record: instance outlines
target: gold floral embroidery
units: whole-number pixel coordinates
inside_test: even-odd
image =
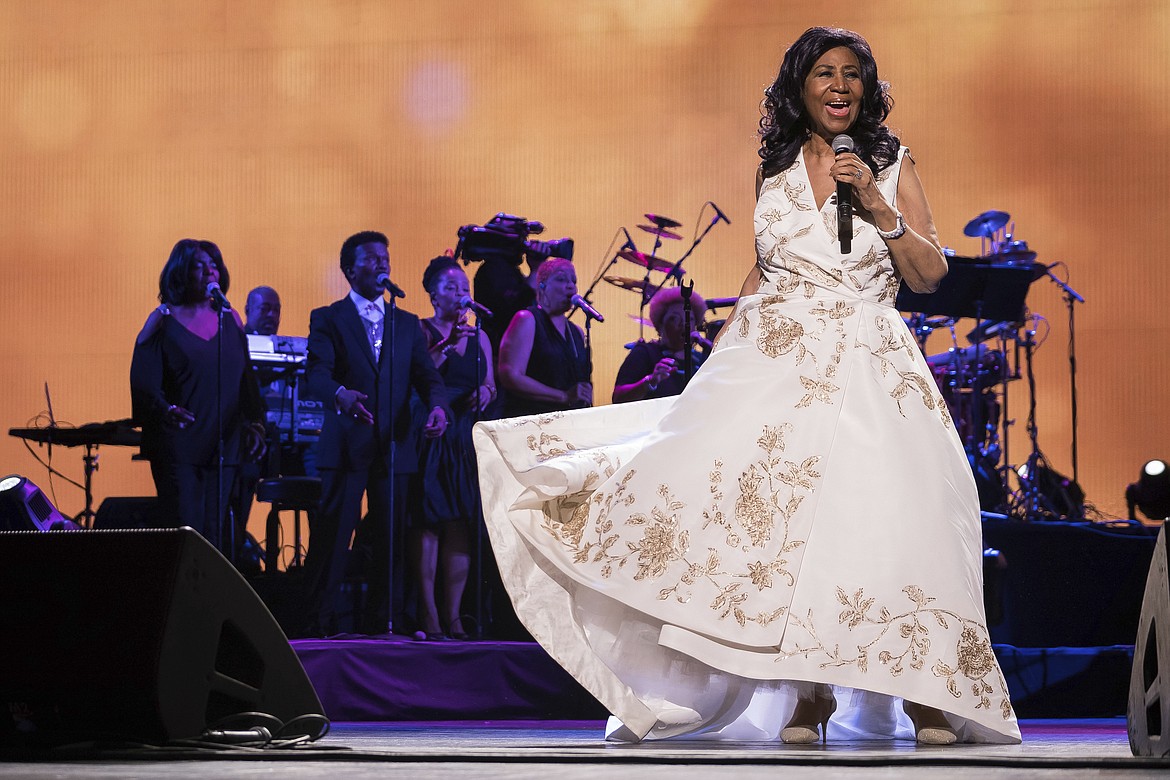
[[[794,271],[802,275],[809,281],[831,288],[840,286],[843,278],[843,270],[839,268],[827,269],[813,262],[800,258],[789,258],[787,265]]]
[[[883,272],[881,261],[885,253],[879,254],[876,247],[871,246],[861,259],[845,269],[847,276],[856,288],[863,289]],[[868,278],[862,278],[859,274],[864,271],[870,271]]]
[[[631,569],[633,582],[663,581],[656,598],[687,603],[697,595],[709,597],[708,607],[721,619],[732,618],[742,627],[750,623],[766,625],[786,614],[786,606],[775,607],[770,598],[762,608],[753,608],[752,594],[771,590],[782,584],[794,586],[793,559],[805,541],[791,538],[791,524],[805,497],[814,491],[820,477],[817,455],[795,461],[785,456],[785,440],[792,427],[787,425],[764,428],[757,442],[763,454],[743,470],[736,482],[740,489],[732,500],[730,517],[725,509],[730,498],[723,491],[723,463],[717,459],[709,475],[710,505],[702,512],[704,530],[714,524],[725,530],[727,546],[736,561],[743,541],[762,551],[767,550],[766,556],[741,563],[742,570],[727,570],[721,550],[711,547],[693,551],[690,533],[681,520],[688,507],[665,485],[658,485],[654,502],[638,502],[631,488],[636,471],[631,468],[619,477],[611,475],[612,489],[558,498],[545,503],[543,529],[565,549],[575,565],[599,567],[598,576],[609,579],[622,569]],[[630,512],[625,508],[640,505],[648,508]]]
[[[796,403],[796,408],[805,408],[811,405],[814,400],[829,404],[833,403],[832,394],[838,392],[841,388],[827,381],[801,376],[800,381],[807,393]]]
[[[756,341],[757,346],[764,355],[775,358],[796,350],[796,362],[800,365],[808,351],[800,341],[805,334],[803,325],[795,320],[781,314],[768,310],[762,305],[760,309],[759,329],[760,333]]]
[[[906,670],[923,671],[932,654],[931,621],[952,637],[951,621],[958,624],[958,637],[953,647],[957,661],[954,666],[944,662],[942,654],[936,653],[930,671],[935,677],[946,680],[947,691],[958,700],[966,695],[957,680],[960,675],[971,682],[970,692],[978,700],[974,709],[991,709],[993,696],[1000,696],[997,706],[1004,720],[1013,717],[1006,683],[998,673],[989,683],[987,678],[999,670],[983,624],[932,604],[935,600],[917,586],[909,585],[901,590],[911,603],[909,608],[896,615],[883,605],[876,616],[872,614],[878,600],[866,596],[863,588],[848,594],[840,585],[836,589],[836,599],[843,608],[837,618],[838,625],[843,625],[850,633],[862,632],[854,655],[848,657],[837,642],[830,647],[819,638],[811,611],[803,617],[789,615],[788,626],[803,631],[812,641],[806,645],[796,641],[794,649],[779,652],[776,662],[796,656],[812,659],[821,658],[820,668],[852,666],[863,672],[869,672],[869,660],[876,650],[877,661],[894,677],[902,676]]]
[[[794,172],[799,170],[800,164],[799,161],[794,167],[779,176],[784,193],[794,208],[800,211],[809,211],[814,210],[812,206],[804,201],[802,197],[806,189],[804,183],[789,183],[787,176],[788,172]]]
[[[884,272],[883,288],[879,296],[879,302],[888,302],[892,304],[896,301],[896,297],[901,282],[900,278],[893,270]]]
[[[786,215],[775,209],[769,209],[759,213],[757,217],[765,222],[764,226],[756,232],[756,237],[760,238],[772,232],[772,228],[783,220]]]
[[[881,377],[895,376],[898,381],[888,393],[895,400],[900,414],[905,417],[906,413],[901,402],[912,393],[917,393],[924,407],[939,413],[944,425],[950,427],[952,424],[949,412],[933,380],[915,371],[900,369],[889,356],[901,352],[906,354],[905,362],[910,362],[912,353],[916,348],[909,340],[908,335],[904,332],[895,332],[888,321],[882,317],[876,317],[875,323],[881,342],[875,349],[858,340],[857,346],[868,351],[878,362]]]
[[[772,237],[773,243],[766,253],[761,256],[758,263],[766,269],[779,269],[785,266],[780,259],[791,241],[807,235],[812,229],[812,225],[807,225],[791,233],[781,233]],[[789,292],[796,289],[800,282],[793,282]],[[778,213],[773,210],[766,212],[764,216]],[[757,238],[763,237],[763,232],[757,234]],[[767,227],[770,231],[771,224]]]

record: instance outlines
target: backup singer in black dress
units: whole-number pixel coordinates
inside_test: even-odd
[[[592,366],[581,329],[567,320],[566,315],[572,306],[571,299],[577,292],[575,269],[569,260],[550,257],[537,270],[537,304],[516,314],[504,335],[500,349],[499,379],[505,389],[504,416],[511,417],[592,406],[593,393],[591,379]]]
[[[226,293],[230,279],[220,251],[213,242],[184,239],[176,244],[159,277],[159,299],[162,305],[150,315],[135,344],[130,379],[134,419],[142,426],[142,454],[149,459],[159,501],[159,518],[164,525],[191,526],[229,555],[228,539],[221,539],[222,519],[216,517],[217,506],[229,507],[229,496],[242,456],[253,460],[263,451],[264,411],[250,364],[242,325],[235,311],[224,313],[220,332],[220,315],[213,307],[207,289],[213,281]],[[217,453],[221,420],[224,440],[224,468],[220,494],[217,499]]]
[[[415,566],[419,595],[418,621],[426,639],[465,639],[469,637],[459,614],[470,565],[470,538],[478,529],[481,507],[477,468],[471,437],[472,426],[479,420],[491,418],[488,411],[497,394],[492,366],[491,347],[487,335],[469,324],[461,301],[471,292],[467,276],[451,256],[434,257],[423,275],[423,286],[430,296],[435,316],[421,321],[429,353],[446,385],[453,417],[444,435],[420,441],[419,478],[413,496],[411,556]],[[441,572],[442,578],[436,596],[436,578]]]

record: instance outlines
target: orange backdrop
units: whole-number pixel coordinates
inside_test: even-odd
[[[915,153],[944,244],[965,255],[978,254],[979,242],[961,234],[966,221],[988,209],[1005,210],[1043,263],[1057,263],[1088,303],[1078,309],[1080,477],[1090,501],[1108,513],[1124,513],[1123,490],[1147,457],[1170,456],[1166,319],[1170,120],[1164,77],[1170,66],[1170,6],[1161,0],[1009,0],[785,3],[750,0],[529,0],[401,2],[397,0],[128,0],[116,3],[0,1],[0,204],[5,368],[0,378],[3,426],[28,426],[45,408],[43,384],[49,382],[57,420],[76,424],[129,416],[127,378],[133,338],[155,301],[158,273],[174,241],[186,236],[214,239],[224,250],[238,307],[255,284],[271,284],[283,296],[285,334],[306,334],[309,310],[346,292],[336,256],[344,236],[363,228],[389,233],[394,277],[407,290],[406,309],[430,314],[420,281],[426,260],[456,243],[456,228],[504,211],[544,221],[548,237],[573,236],[583,284],[607,258],[612,235],[625,224],[647,250],[649,237],[633,228],[648,210],[678,218],[690,238],[704,200],[714,200],[733,222],[714,228],[687,266],[705,296],[733,296],[753,260],[752,211],[760,98],[789,42],[811,24],[835,24],[866,35],[897,101],[890,123]],[[1035,362],[1040,445],[1055,468],[1071,474],[1067,319],[1059,289],[1042,279],[1031,289],[1028,306],[1051,326]],[[607,399],[625,343],[637,337],[635,294],[602,284],[594,298],[608,322],[594,328],[598,398]],[[120,448],[105,447],[95,481],[96,497],[152,494],[148,467]],[[17,439],[2,437],[0,472],[24,472],[48,490],[50,480]],[[1024,382],[1011,389],[1013,462],[1026,457]],[[82,510],[82,493],[57,478],[52,496],[68,515]],[[52,465],[80,481],[81,452],[55,448]],[[928,351],[948,346],[937,333]]]

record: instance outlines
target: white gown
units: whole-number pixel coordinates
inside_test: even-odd
[[[481,423],[474,429],[485,515],[501,573],[520,619],[546,650],[611,711],[610,739],[695,738],[775,740],[793,711],[799,690],[814,682],[834,685],[838,708],[828,727],[828,739],[914,737],[900,698],[942,709],[964,742],[1017,742],[1020,735],[1003,676],[989,643],[982,600],[981,527],[976,490],[964,451],[924,359],[893,305],[898,284],[887,249],[873,226],[855,213],[851,255],[839,253],[833,196],[818,213],[801,156],[789,169],[764,181],[755,216],[757,256],[763,280],[758,293],[742,298],[718,346],[681,397]],[[878,179],[882,193],[893,205],[904,150]]]

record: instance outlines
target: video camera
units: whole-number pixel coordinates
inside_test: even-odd
[[[533,254],[543,258],[556,257],[572,260],[574,245],[573,239],[567,237],[548,241],[528,240],[529,235],[542,233],[545,228],[542,223],[500,212],[484,225],[465,225],[458,229],[459,240],[454,253],[455,259],[462,258],[465,265],[475,261],[503,259],[519,266],[523,253]]]

